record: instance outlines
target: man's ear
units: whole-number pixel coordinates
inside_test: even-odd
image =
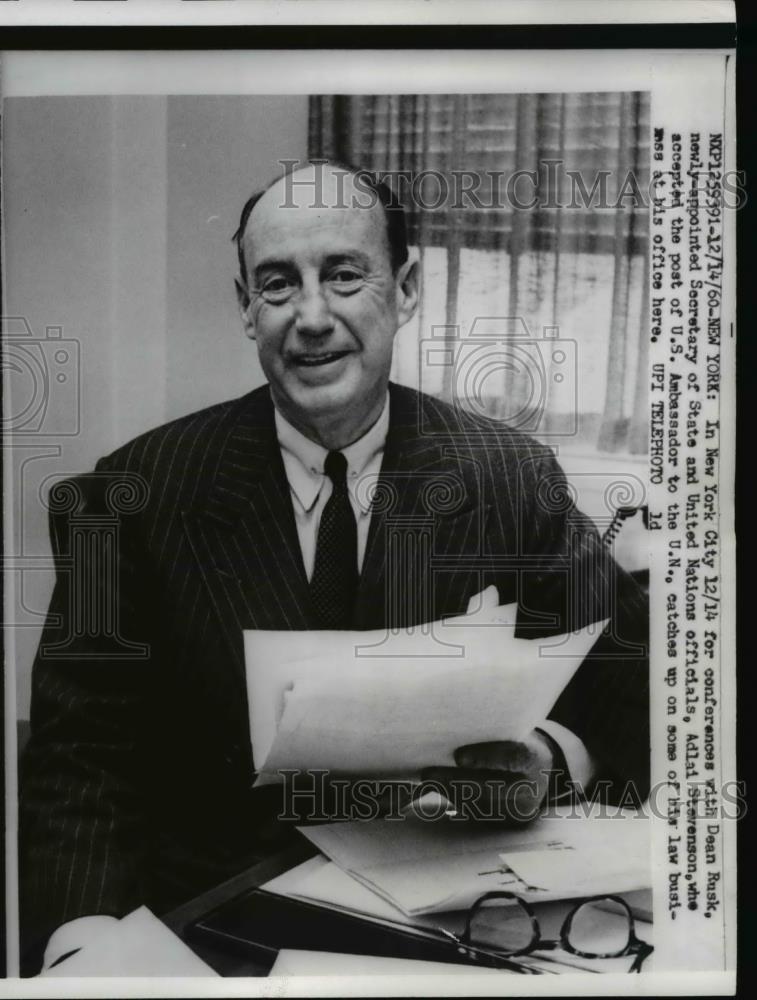
[[[403,325],[411,319],[417,310],[420,291],[420,269],[418,260],[409,260],[401,266],[396,276],[397,305],[399,326]]]
[[[239,311],[245,333],[247,337],[253,340],[255,339],[255,332],[254,323],[251,316],[251,301],[250,296],[245,284],[238,276],[235,280],[235,286],[237,297]]]

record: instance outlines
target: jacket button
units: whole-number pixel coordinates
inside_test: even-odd
[[[230,766],[237,765],[240,761],[242,754],[242,749],[240,743],[235,742],[227,746],[224,756],[226,763]]]

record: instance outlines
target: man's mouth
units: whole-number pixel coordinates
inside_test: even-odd
[[[297,354],[293,359],[295,364],[306,367],[317,367],[327,365],[344,357],[350,352],[346,351],[334,351],[305,354]]]

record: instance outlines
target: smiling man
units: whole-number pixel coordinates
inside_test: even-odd
[[[276,410],[308,439],[330,450],[344,448],[362,437],[378,419],[386,404],[395,333],[414,315],[418,300],[418,265],[409,261],[404,233],[389,232],[405,225],[401,211],[380,202],[378,194],[369,208],[350,175],[337,166],[331,170],[314,167],[285,176],[247,206],[239,236],[241,274],[237,289],[245,330],[255,342]],[[318,198],[314,198],[317,170]]]
[[[556,635],[610,616],[613,621],[550,714],[522,743],[492,742],[457,749],[457,768],[433,768],[429,774],[451,787],[464,777],[491,794],[492,778],[522,787],[510,804],[521,818],[535,815],[562,773],[584,785],[603,779],[619,793],[631,780],[640,799],[648,789],[648,693],[645,596],[609,557],[590,522],[569,502],[547,502],[566,486],[551,451],[527,436],[388,381],[395,335],[418,308],[418,266],[408,255],[404,215],[384,186],[354,170],[313,164],[281,177],[245,205],[236,239],[240,266],[236,287],[245,332],[255,342],[267,385],[152,431],[99,461],[94,473],[71,482],[52,505],[52,535],[61,566],[34,673],[31,741],[24,761],[21,840],[22,898],[28,954],[38,957],[52,929],[47,964],[97,935],[97,927],[145,902],[159,913],[240,871],[281,844],[280,791],[254,789],[242,630],[407,627],[465,611],[473,596],[494,585],[502,603],[518,603],[522,635]],[[139,500],[119,507],[116,577],[93,565],[98,548],[71,545],[72,524],[111,524],[115,499],[126,486]],[[112,617],[90,615],[79,580],[95,581]]]

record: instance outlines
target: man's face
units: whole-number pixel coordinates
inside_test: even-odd
[[[265,194],[253,209],[243,238],[246,267],[246,287],[238,286],[240,304],[247,334],[257,343],[261,364],[279,409],[297,425],[310,429],[339,416],[360,431],[361,415],[369,416],[384,396],[389,375],[395,333],[413,314],[417,300],[415,268],[411,263],[392,273],[384,215],[380,204],[368,208],[351,205],[353,191],[351,177],[341,178],[342,190],[337,189],[333,173],[323,170],[323,208],[312,207],[317,200],[312,185],[285,188],[286,181],[279,182]],[[313,180],[313,167],[294,173],[294,181]]]

